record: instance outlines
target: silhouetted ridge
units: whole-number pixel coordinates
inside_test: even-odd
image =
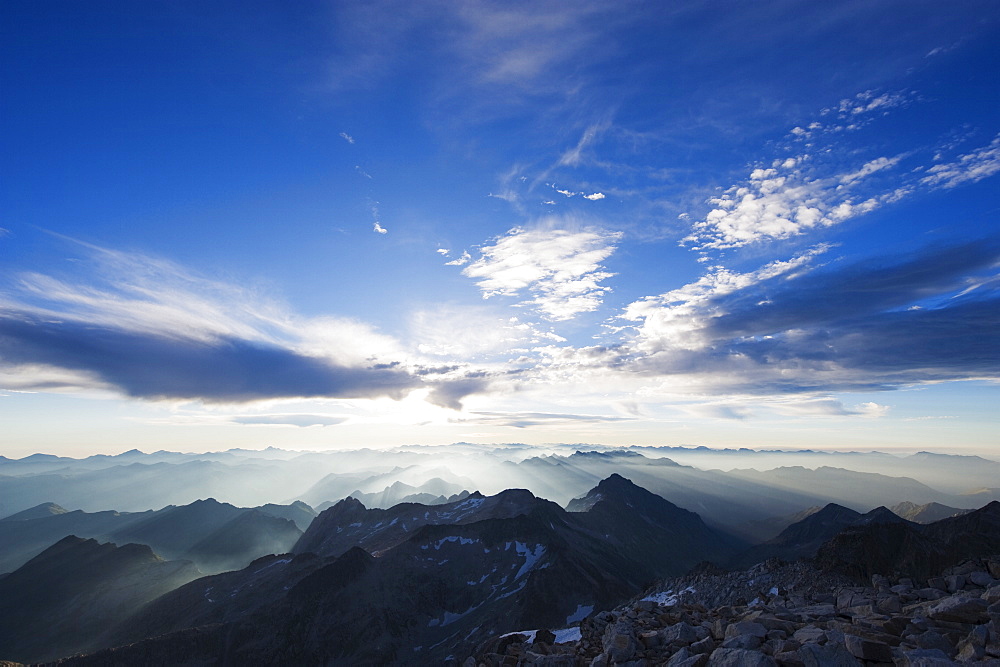
[[[53,502],[46,502],[33,507],[0,519],[0,521],[21,521],[47,517],[55,515],[65,514],[69,511]]]

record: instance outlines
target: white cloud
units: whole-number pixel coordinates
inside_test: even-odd
[[[839,180],[843,184],[848,185],[860,180],[875,172],[895,166],[902,157],[898,156],[892,158],[882,157],[872,160],[865,164],[858,170],[854,172],[842,175]]]
[[[799,235],[811,229],[831,226],[873,210],[888,201],[895,201],[909,192],[903,188],[867,196],[858,190],[872,175],[897,165],[901,157],[882,157],[871,160],[852,172],[826,177],[812,177],[802,164],[810,162],[807,155],[775,161],[771,167],[753,169],[745,182],[729,187],[722,195],[708,200],[713,207],[703,219],[692,224],[692,233],[681,241],[699,250],[710,248],[720,249],[739,247],[763,241],[783,239]]]
[[[340,132],[339,135],[342,138],[350,144],[355,144],[355,139],[350,135],[345,132]]]
[[[480,361],[488,357],[498,357],[502,360],[509,358],[513,351],[529,349],[536,346],[566,341],[550,331],[544,330],[534,323],[503,315],[500,310],[484,306],[477,307],[442,305],[413,313],[409,323],[411,338],[418,351],[422,354],[448,358]]]
[[[373,225],[373,231],[380,234],[387,234],[388,230],[382,227],[379,221],[375,221]]]
[[[553,320],[567,320],[580,313],[597,310],[607,289],[601,282],[614,275],[605,271],[601,263],[612,254],[620,234],[590,229],[579,231],[556,228],[554,220],[550,225],[530,230],[516,227],[481,250],[481,257],[464,269],[462,274],[475,279],[485,298],[496,296],[516,296],[526,291],[532,298],[521,304],[535,306],[546,318]]]
[[[582,194],[581,192],[573,192],[573,191],[557,189],[556,191],[561,194],[562,194],[567,197],[571,197]]]
[[[436,251],[437,253],[442,255],[443,256],[448,256],[450,252],[450,249],[440,248],[439,247]]]
[[[451,261],[445,263],[446,265],[461,266],[466,264],[471,261],[471,256],[467,251],[463,251],[462,255],[458,258]]]
[[[935,188],[951,188],[964,183],[976,182],[1000,172],[1000,134],[990,144],[965,155],[960,156],[957,160],[950,163],[935,165],[927,170],[928,175],[921,179],[921,183]]]
[[[602,193],[599,192],[588,195],[584,195],[584,198],[590,200],[594,201],[604,199],[605,195]]]
[[[609,127],[607,123],[591,125],[586,129],[575,147],[565,152],[560,158],[557,164],[559,166],[568,166],[572,167],[579,166],[584,160],[584,154],[587,148]]]

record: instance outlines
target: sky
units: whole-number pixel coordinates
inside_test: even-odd
[[[314,449],[450,443],[577,443],[956,452],[1000,456],[1000,219],[1000,6],[991,0],[926,1],[618,2],[44,2],[13,0],[0,6],[0,452],[6,456],[276,447]]]

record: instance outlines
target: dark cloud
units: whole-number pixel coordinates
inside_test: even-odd
[[[711,320],[710,333],[713,337],[758,336],[793,329],[823,325],[856,318],[860,315],[910,306],[920,301],[948,295],[967,286],[969,278],[1000,262],[1000,245],[995,238],[952,247],[933,248],[892,264],[865,262],[834,270],[819,271],[795,278],[782,276],[761,282],[749,288],[710,300],[710,305],[719,307],[725,314]],[[965,326],[964,320],[955,324]]]
[[[699,349],[662,349],[636,360],[629,368],[652,375],[694,374],[717,389],[758,394],[886,390],[914,383],[1000,377],[1000,298],[996,290],[996,268],[1000,260],[1000,245],[993,239],[971,244],[927,250],[891,264],[861,263],[789,279],[783,276],[761,282],[742,290],[710,299],[704,309],[721,314],[708,318],[703,331],[705,342]]]
[[[469,395],[486,391],[489,385],[488,379],[481,373],[475,373],[460,379],[437,382],[427,397],[427,401],[435,405],[456,410],[462,410],[461,399]]]
[[[230,337],[197,340],[175,336],[160,336],[71,322],[46,320],[30,315],[8,313],[0,316],[0,358],[7,364],[41,364],[90,373],[129,396],[156,399],[172,398],[205,400],[211,402],[238,402],[284,397],[401,398],[410,390],[422,386],[422,382],[404,370],[392,366],[370,367],[348,367],[335,365],[324,359],[303,355],[287,349]]]

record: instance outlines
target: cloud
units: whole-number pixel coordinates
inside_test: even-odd
[[[935,165],[927,169],[927,175],[921,179],[921,183],[937,188],[951,188],[964,183],[974,183],[1000,172],[1000,134],[990,144],[965,155],[960,156],[958,160],[950,163]]]
[[[692,224],[692,233],[683,239],[682,244],[691,244],[697,250],[740,247],[759,242],[789,238],[815,228],[828,227],[873,210],[886,202],[901,196],[897,190],[871,195],[854,191],[872,175],[895,166],[901,158],[881,157],[867,162],[852,171],[825,177],[811,177],[804,165],[809,163],[809,156],[800,156],[791,159],[775,160],[772,166],[755,168],[746,180],[729,188],[721,195],[708,200],[713,207],[703,219]]]
[[[373,225],[373,231],[379,234],[387,234],[388,230],[382,227],[379,221],[375,221]]]
[[[471,394],[485,392],[488,388],[490,383],[487,377],[466,377],[457,379],[439,382],[433,387],[426,399],[429,403],[458,411],[462,409],[461,399]]]
[[[584,195],[584,198],[593,201],[600,200],[605,198],[605,194],[598,192],[588,195]]]
[[[22,389],[77,388],[109,389],[132,397],[152,399],[197,399],[209,402],[241,402],[290,397],[397,398],[426,385],[427,379],[400,363],[405,358],[397,342],[362,323],[342,318],[299,318],[249,287],[239,287],[201,277],[163,260],[86,246],[97,275],[80,275],[69,281],[38,274],[21,275],[15,292],[0,296],[0,361],[5,383]],[[83,272],[91,265],[78,264]]]
[[[696,282],[661,296],[634,302],[624,315],[639,322],[624,369],[642,374],[686,378],[690,385],[704,390],[762,395],[891,389],[905,385],[950,380],[1000,378],[1000,340],[994,333],[1000,325],[999,275],[1000,245],[996,238],[963,245],[931,248],[891,263],[867,261],[844,266],[814,268],[807,255],[785,263],[772,263],[755,272],[740,275],[720,269]],[[882,408],[867,407],[875,414]]]
[[[557,166],[566,166],[575,167],[580,165],[584,161],[585,151],[590,146],[608,129],[609,123],[591,124],[584,132],[577,144],[571,149],[565,152],[557,162]]]
[[[470,416],[449,420],[455,423],[500,426],[523,428],[538,426],[560,426],[586,424],[614,423],[633,420],[630,417],[536,412],[495,412],[475,411]]]
[[[463,251],[462,255],[460,257],[445,263],[445,265],[462,266],[466,264],[471,261],[471,255],[467,251]]]
[[[531,298],[520,304],[535,307],[546,318],[552,320],[567,320],[581,313],[596,310],[608,289],[600,283],[613,275],[603,269],[602,262],[613,253],[621,234],[592,229],[576,231],[554,227],[556,220],[532,230],[515,228],[481,249],[479,258],[462,270],[464,275],[476,279],[484,299],[499,296],[519,296],[526,292]]]
[[[351,144],[355,144],[355,139],[350,135],[345,132],[340,132],[339,135],[342,138],[348,143]]]
[[[442,248],[438,248],[436,251],[437,253],[442,255],[443,256],[448,256],[450,253],[450,249]]]
[[[479,360],[490,357],[508,358],[519,350],[525,350],[536,346],[566,340],[549,331],[543,330],[539,325],[510,316],[487,306],[457,306],[442,305],[417,311],[410,317],[410,337],[421,354],[467,360]]]
[[[266,415],[244,415],[232,417],[229,421],[233,423],[247,425],[283,425],[300,427],[323,426],[337,425],[345,422],[349,418],[343,417],[332,417],[327,415],[305,414],[270,414]]]
[[[349,367],[272,345],[230,337],[217,337],[212,340],[186,339],[175,332],[159,335],[96,326],[85,323],[48,321],[20,312],[5,312],[0,318],[0,347],[6,365],[43,364],[85,373],[131,397],[153,399],[199,399],[208,402],[243,402],[274,398],[311,397],[374,398],[384,396],[399,399],[423,384],[405,370],[373,364],[365,367]]]

